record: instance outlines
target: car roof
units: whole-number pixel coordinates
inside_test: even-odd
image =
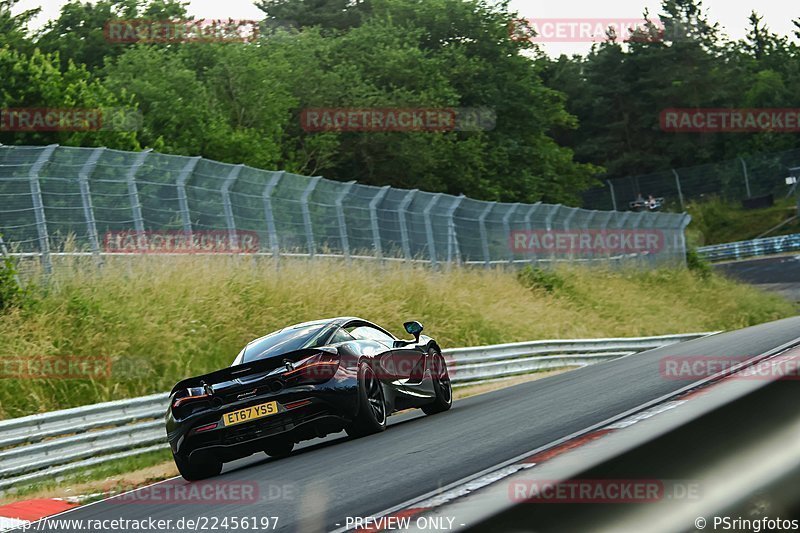
[[[344,317],[340,317],[321,319],[290,325],[262,336],[253,340],[248,343],[248,346],[272,334],[289,329],[318,325],[322,326],[326,325],[335,326],[341,326],[352,321],[358,321],[370,324],[377,325],[369,321],[356,317],[346,316]],[[378,326],[381,330],[385,329]]]

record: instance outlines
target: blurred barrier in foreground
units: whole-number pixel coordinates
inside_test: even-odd
[[[80,470],[87,470],[102,463],[167,448],[164,418],[169,394],[163,393],[143,397],[98,404],[0,421],[0,492]],[[652,337],[581,340],[549,340],[444,350],[453,383],[456,387],[545,370],[585,366],[704,336],[711,333],[696,333]]]
[[[101,253],[143,253],[186,252],[185,240],[202,249],[209,244],[219,253],[301,254],[310,257],[324,253],[349,258],[356,255],[440,263],[495,264],[570,262],[629,263],[646,267],[685,264],[684,230],[691,218],[685,214],[585,210],[558,205],[485,202],[460,196],[347,183],[212,161],[197,157],[172,156],[146,151],[135,153],[102,148],[0,146],[0,231],[12,253],[36,253],[49,273],[51,252],[89,252],[102,262]]]

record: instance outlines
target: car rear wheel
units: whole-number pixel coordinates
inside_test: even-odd
[[[191,460],[179,454],[172,454],[178,470],[182,477],[188,481],[196,481],[216,476],[220,474],[222,470],[222,462],[211,458],[207,458]]]
[[[358,369],[358,387],[359,407],[357,416],[345,429],[348,435],[352,437],[359,437],[380,432],[385,429],[387,416],[383,388],[375,373],[368,364],[361,362]]]
[[[294,446],[294,443],[290,441],[275,441],[277,442],[270,443],[265,447],[264,452],[269,456],[275,458],[280,458],[288,456],[291,452]]]
[[[444,358],[438,350],[432,348],[428,351],[431,358],[431,371],[433,382],[433,387],[436,395],[435,400],[431,403],[422,407],[423,412],[428,415],[431,415],[445,411],[451,408],[452,404],[452,387],[447,368]]]

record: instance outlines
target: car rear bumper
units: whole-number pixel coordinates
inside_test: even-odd
[[[357,384],[337,381],[319,386],[305,387],[300,390],[286,390],[279,394],[261,396],[227,406],[203,410],[182,420],[174,419],[170,410],[167,415],[168,440],[173,452],[189,458],[199,454],[212,456],[216,459],[226,462],[264,450],[269,441],[278,439],[298,442],[342,430],[357,412]],[[279,413],[229,426],[224,425],[222,419],[224,414],[241,408],[273,401],[278,401]],[[202,429],[217,424],[211,429]]]

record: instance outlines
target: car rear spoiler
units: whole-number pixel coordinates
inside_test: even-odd
[[[306,348],[234,366],[226,368],[206,374],[185,379],[177,383],[173,388],[170,394],[174,394],[178,390],[222,383],[241,377],[270,371],[283,365],[285,360],[296,362],[324,351],[329,351],[333,349]]]

